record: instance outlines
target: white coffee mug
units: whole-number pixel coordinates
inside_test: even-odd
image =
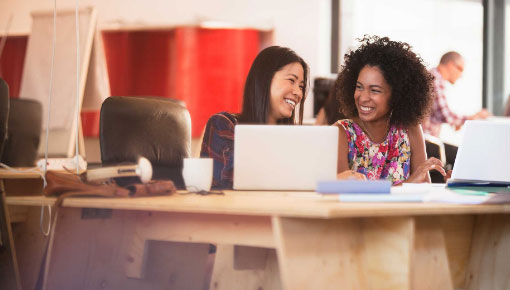
[[[183,171],[182,171],[185,184],[187,190],[191,192],[210,191],[211,186],[212,182],[213,172],[213,158],[184,158],[183,167]]]

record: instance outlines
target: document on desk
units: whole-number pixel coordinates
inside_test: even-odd
[[[339,201],[344,202],[423,202],[426,195],[424,194],[339,194]]]
[[[501,204],[510,203],[510,194],[505,193],[499,194],[474,195],[459,194],[448,190],[444,193],[434,193],[428,194],[425,198],[424,202],[448,203],[457,204]]]
[[[390,190],[386,194],[382,194],[378,193],[374,194],[368,193],[357,193],[339,194],[339,200],[343,202],[423,202],[427,194],[433,187],[429,184],[404,184],[401,186],[394,186],[388,189]],[[444,185],[441,187],[444,188]]]
[[[345,202],[424,202],[439,203],[462,204],[470,205],[477,204],[497,204],[510,203],[510,194],[506,193],[498,194],[492,194],[488,193],[482,194],[480,192],[454,191],[445,187],[445,184],[432,184],[423,183],[419,184],[403,184],[402,186],[392,187],[390,194],[339,194],[338,201]]]

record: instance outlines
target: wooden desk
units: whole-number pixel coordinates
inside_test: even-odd
[[[182,250],[174,250],[195,263],[192,267],[173,256],[156,255],[152,249],[163,246],[152,241],[167,241],[197,245],[219,244],[210,289],[245,289],[254,285],[267,289],[354,289],[508,289],[510,270],[510,205],[484,205],[470,206],[420,203],[396,204],[340,203],[311,192],[241,192],[227,191],[224,196],[175,195],[166,197],[105,199],[101,198],[70,198],[65,200],[58,214],[52,237],[53,245],[47,269],[46,289],[142,289],[161,289],[161,285],[147,284],[150,279],[159,279],[174,289],[198,289],[206,251],[204,247],[182,254]],[[178,268],[187,267],[188,283],[179,287],[172,283],[177,277],[167,276],[173,269],[157,269],[156,265],[162,265],[161,256]],[[7,197],[8,205],[39,205],[52,203],[55,199],[39,197]],[[241,257],[247,252],[248,260],[233,260],[234,253]],[[231,245],[249,246],[235,252]],[[91,212],[85,208],[110,209]],[[265,251],[256,248],[275,249]],[[187,244],[173,244],[177,247]]]

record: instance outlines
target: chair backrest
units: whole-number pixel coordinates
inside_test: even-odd
[[[8,129],[8,133],[1,159],[2,163],[15,167],[29,167],[34,166],[37,158],[38,150],[42,129],[42,106],[40,102],[36,100],[26,99],[11,99],[9,107]]]
[[[435,157],[440,160],[446,165],[446,157],[444,143],[438,138],[428,134],[424,134],[424,136],[426,147],[427,157]]]
[[[103,165],[109,165],[127,162],[136,162],[141,155],[150,160],[153,167],[153,179],[172,179],[178,188],[184,185],[182,173],[183,158],[190,157],[191,139],[191,123],[190,114],[182,102],[166,98],[134,97],[109,97],[103,102],[100,115],[100,139],[101,157]]]
[[[428,134],[424,134],[426,148],[427,158],[434,157],[442,161],[445,166],[446,164],[446,160],[445,147],[443,142],[438,138],[434,136]],[[431,181],[434,183],[443,183],[444,179],[440,173],[435,171],[430,172]]]
[[[7,126],[9,111],[9,91],[7,83],[1,78],[0,79],[0,156],[2,156],[2,152],[7,135]]]

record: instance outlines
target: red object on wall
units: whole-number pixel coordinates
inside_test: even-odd
[[[242,98],[244,82],[252,62],[258,53],[261,45],[260,31],[253,29],[212,29],[196,27],[178,27],[169,29],[102,31],[111,92],[114,96],[158,96],[178,99],[185,102],[192,118],[192,137],[199,137],[208,119],[213,114],[221,111],[240,112],[242,105]],[[8,36],[0,62],[0,76],[6,80],[10,88],[11,97],[19,97],[23,67],[28,39],[28,36]],[[98,122],[99,112],[82,112],[81,116],[84,134],[88,136],[98,136],[99,127]]]
[[[196,27],[178,27],[166,30],[118,31],[104,31],[103,36],[112,96],[158,96],[179,99],[185,102],[192,118],[192,137],[199,137],[208,119],[212,114],[222,111],[239,112],[242,106],[242,98],[244,82],[252,62],[260,50],[260,31],[253,29],[211,29]]]
[[[87,137],[99,137],[100,121],[100,111],[84,110],[82,109],[80,113],[82,123],[82,127],[83,135]]]
[[[6,41],[2,55],[0,59],[0,76],[6,81],[9,86],[10,98],[18,98],[20,93],[21,81],[27,45],[28,39],[28,35],[22,35],[20,36],[8,36]]]

